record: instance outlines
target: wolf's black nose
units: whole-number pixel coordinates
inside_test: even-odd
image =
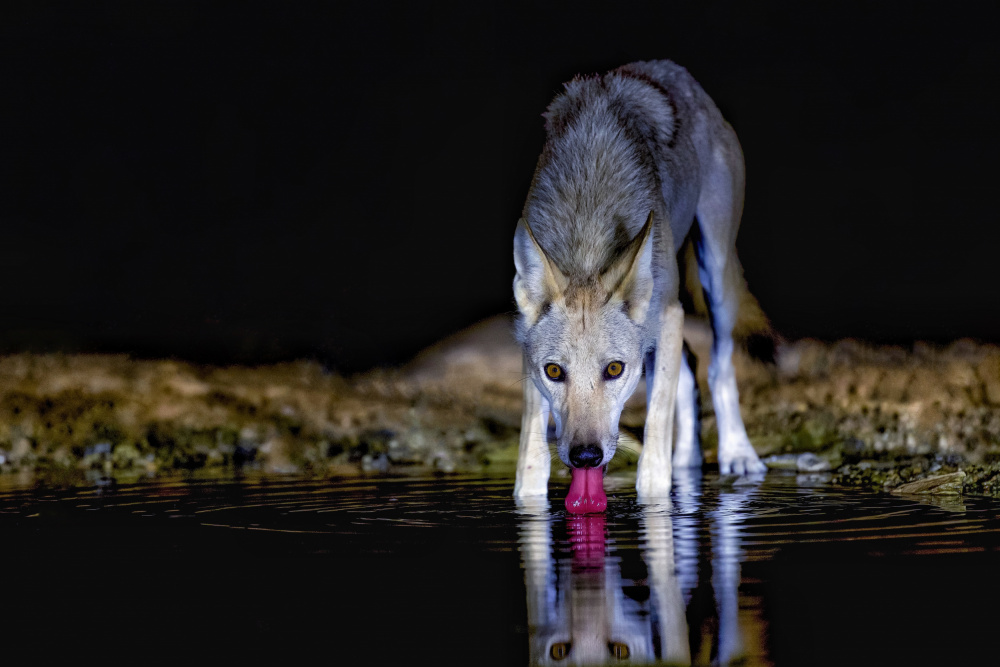
[[[603,458],[603,453],[599,445],[592,444],[587,445],[579,445],[571,447],[569,454],[570,462],[573,467],[582,468],[596,467],[600,465]]]

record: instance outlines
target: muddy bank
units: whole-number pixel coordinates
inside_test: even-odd
[[[211,368],[174,361],[143,361],[120,356],[62,355],[17,355],[0,358],[0,469],[5,475],[123,479],[188,470],[229,470],[248,467],[269,472],[356,473],[431,468],[445,472],[511,465],[516,456],[521,400],[521,361],[505,318],[496,318],[459,334],[422,353],[408,366],[345,379],[309,362],[257,367]],[[911,482],[962,471],[961,483],[929,484],[939,492],[1000,493],[1000,348],[962,340],[947,346],[875,347],[849,340],[828,344],[802,339],[779,346],[776,365],[764,365],[739,353],[736,360],[745,420],[753,445],[773,466],[829,476],[841,482],[891,489]],[[623,414],[627,442],[614,465],[634,465],[644,413],[644,391],[641,386]],[[703,401],[706,460],[713,463],[716,435],[710,400]],[[694,321],[686,329],[687,338],[701,359],[706,359],[707,329]],[[698,378],[707,398],[703,363]]]

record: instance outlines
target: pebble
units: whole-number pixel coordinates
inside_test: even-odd
[[[763,460],[766,465],[772,469],[794,470],[800,472],[821,472],[830,470],[832,466],[826,459],[822,458],[811,452],[797,454],[780,454],[767,457]]]
[[[361,466],[364,471],[369,472],[379,472],[383,473],[388,471],[390,466],[390,462],[388,458],[383,452],[375,456],[366,453],[361,460]]]
[[[801,472],[821,472],[831,470],[831,464],[826,460],[811,452],[807,452],[798,456],[796,463],[797,470]]]

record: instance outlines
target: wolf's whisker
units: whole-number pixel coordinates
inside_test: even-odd
[[[507,385],[507,389],[512,388],[518,384],[522,384],[526,381],[531,379],[530,375],[525,375],[518,380]]]

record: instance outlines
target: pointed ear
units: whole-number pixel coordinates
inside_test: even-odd
[[[653,243],[652,231],[653,212],[651,211],[644,226],[624,250],[603,273],[601,277],[602,284],[609,293],[609,302],[618,300],[624,303],[628,315],[633,321],[641,322],[645,320],[651,300],[653,291],[652,249]]]
[[[537,242],[526,221],[523,217],[518,223],[514,238],[514,258],[517,274],[513,283],[515,298],[519,309],[529,326],[534,324],[541,315],[546,305],[561,298],[568,282],[566,278],[545,254]]]

